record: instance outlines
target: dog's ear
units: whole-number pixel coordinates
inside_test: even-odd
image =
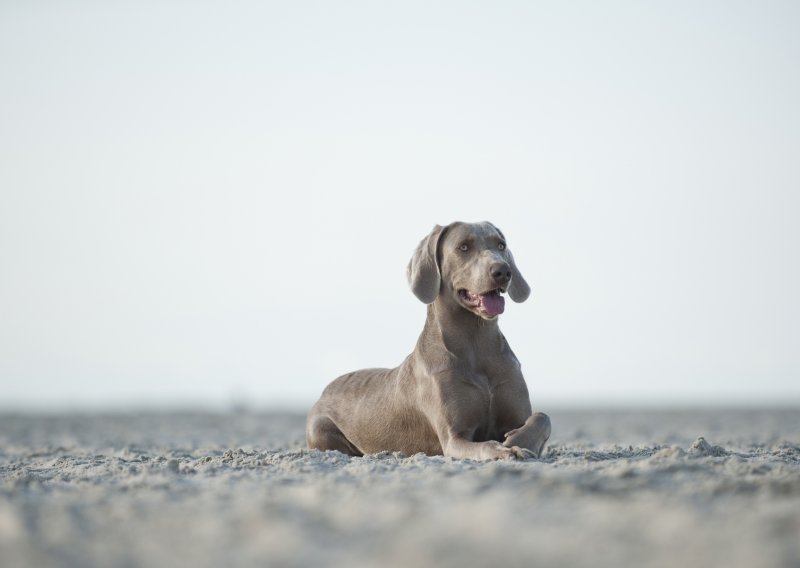
[[[438,244],[445,230],[442,226],[436,225],[429,234],[418,245],[407,267],[407,278],[412,291],[419,300],[426,304],[433,303],[438,295],[441,284],[441,275],[437,257],[438,249]]]
[[[515,303],[521,303],[528,299],[531,292],[531,288],[525,280],[517,267],[511,251],[506,248],[506,251],[512,273],[512,277],[508,289],[509,296]],[[496,230],[503,240],[506,240],[502,232],[494,224],[486,222]]]
[[[525,280],[517,267],[511,252],[507,248],[508,260],[509,258],[512,277],[509,285],[508,292],[510,297],[514,302],[521,303],[528,299],[531,292],[531,288]]]

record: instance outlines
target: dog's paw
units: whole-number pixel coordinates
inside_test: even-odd
[[[549,417],[545,414],[538,412],[530,417],[521,427],[509,432],[509,436],[505,440],[503,444],[508,447],[519,447],[529,450],[533,458],[540,457],[551,433],[551,425]]]
[[[526,448],[522,448],[515,446],[509,449],[516,450],[515,455],[516,459],[521,460],[537,459],[538,457],[536,453],[531,450]]]
[[[495,441],[489,441],[481,443],[481,455],[479,459],[488,460],[513,460],[518,458],[517,453],[518,448],[514,448],[505,446],[499,442]]]
[[[536,454],[531,450],[517,446],[501,446],[498,450],[499,453],[495,459],[516,460],[524,460],[537,458]]]

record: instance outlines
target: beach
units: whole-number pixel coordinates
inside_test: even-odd
[[[382,453],[357,458],[305,449],[303,413],[239,411],[225,412],[136,412],[101,414],[0,414],[0,558],[4,567],[51,566],[78,567],[111,566],[653,566],[800,567],[800,409],[794,408],[767,409],[619,410],[546,409],[554,424],[552,437],[540,460],[481,462],[434,456]]]

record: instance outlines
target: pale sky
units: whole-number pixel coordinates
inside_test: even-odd
[[[499,323],[523,366],[535,409],[566,405],[800,404],[800,3],[794,2],[162,2],[31,2],[10,0],[0,3],[0,404],[3,410],[246,405],[307,409],[332,378],[359,367],[396,366],[412,350],[426,313],[405,284],[405,267],[417,243],[437,223],[490,220],[501,228],[534,294],[526,304],[509,304]]]

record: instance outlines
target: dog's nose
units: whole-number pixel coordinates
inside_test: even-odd
[[[509,265],[505,263],[501,263],[493,263],[489,268],[489,272],[492,278],[500,285],[504,285],[508,283],[511,279],[511,271]]]

